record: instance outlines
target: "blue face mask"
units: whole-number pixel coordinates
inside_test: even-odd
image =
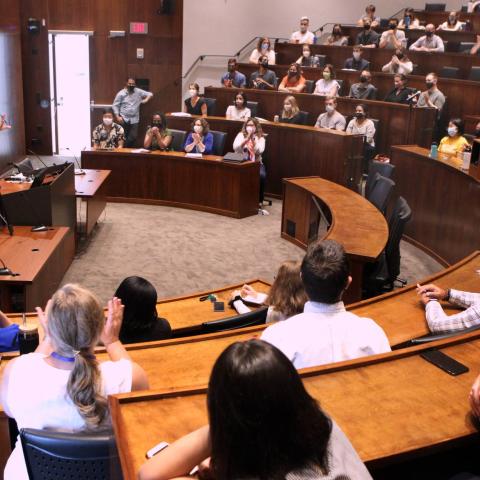
[[[262,43],[262,47],[261,45],[262,50],[267,50],[269,46],[269,44],[265,42],[266,43]]]

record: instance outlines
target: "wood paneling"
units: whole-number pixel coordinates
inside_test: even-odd
[[[6,114],[7,122],[12,125],[11,129],[0,130],[0,172],[4,170],[9,162],[13,162],[19,159],[25,151],[24,144],[24,117],[23,106],[21,52],[20,19],[19,2],[2,2],[0,18],[0,56],[1,60],[0,71],[0,115]]]
[[[415,12],[415,14],[419,20],[425,23],[432,23],[437,26],[446,21],[448,16],[449,11],[440,12],[419,10]],[[471,29],[475,32],[480,32],[480,16],[478,13],[474,13],[460,12],[459,20],[463,22],[467,22],[471,25]]]
[[[123,0],[22,0],[23,64],[29,82],[25,81],[25,109],[27,113],[26,140],[27,146],[47,155],[52,151],[50,110],[40,108],[38,98],[49,98],[48,43],[48,30],[90,30],[95,32],[90,44],[90,60],[91,100],[99,104],[111,104],[117,92],[124,86],[127,75],[143,79],[149,79],[154,98],[141,109],[140,140],[154,111],[177,111],[182,88],[174,82],[181,77],[183,21],[183,0],[176,1],[173,15],[157,15],[161,3],[156,0],[145,0],[138,2]],[[29,17],[44,18],[46,23],[38,36],[26,33],[26,22]],[[148,36],[128,34],[130,21],[149,22]],[[108,38],[109,30],[125,30],[126,36],[118,38]],[[136,48],[144,48],[144,59],[136,59]]]

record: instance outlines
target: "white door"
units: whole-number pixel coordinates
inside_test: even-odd
[[[82,149],[90,145],[90,94],[89,49],[89,35],[81,33],[49,33],[50,53],[50,83],[52,103],[52,141],[53,149],[56,154],[71,156],[73,154],[78,155]]]

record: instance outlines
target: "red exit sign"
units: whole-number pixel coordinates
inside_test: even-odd
[[[148,34],[148,23],[144,22],[130,22],[130,34]]]

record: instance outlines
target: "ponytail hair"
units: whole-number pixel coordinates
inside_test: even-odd
[[[74,367],[70,373],[67,385],[67,393],[76,407],[78,412],[85,421],[88,429],[96,428],[103,423],[108,415],[107,399],[101,394],[102,381],[99,366],[95,358],[90,352],[92,347],[97,344],[105,322],[104,313],[97,298],[89,291],[78,285],[68,283],[53,295],[51,306],[48,312],[48,320],[47,329],[58,354],[75,358]]]

